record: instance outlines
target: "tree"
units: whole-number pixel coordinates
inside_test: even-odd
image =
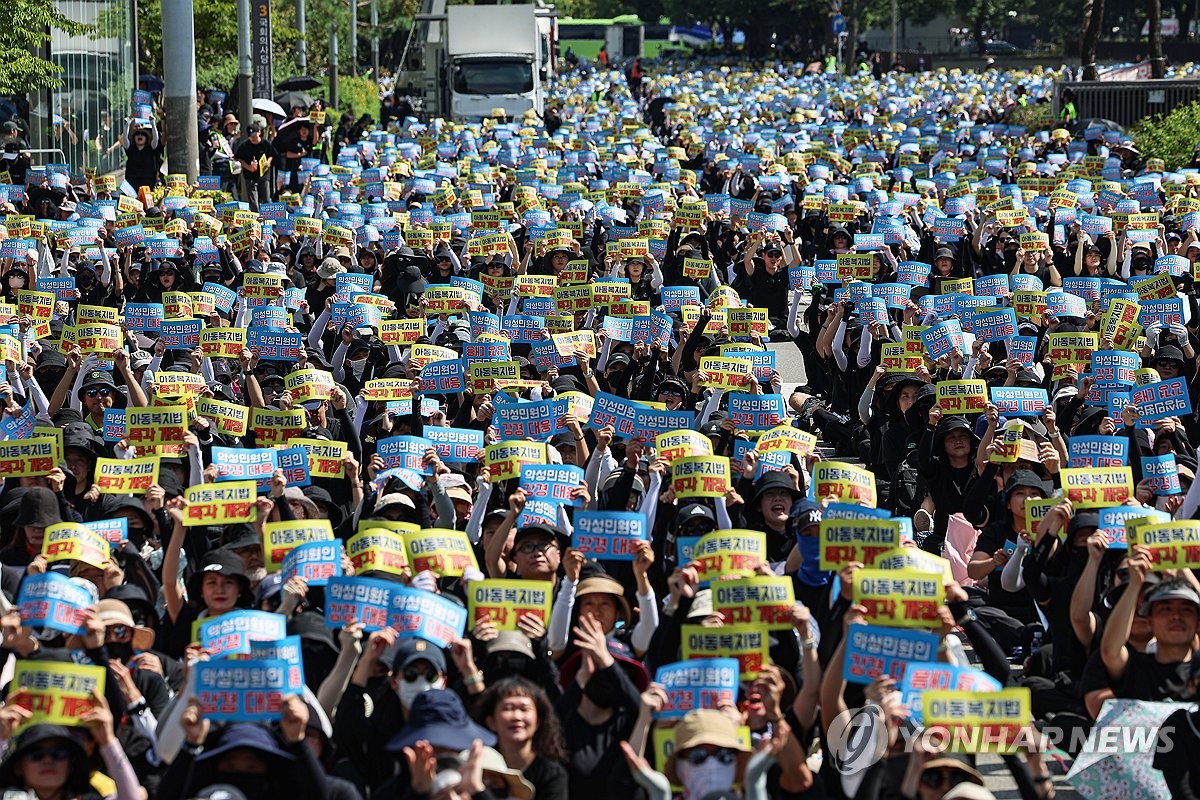
[[[11,95],[60,86],[61,68],[46,60],[33,55],[33,51],[40,51],[49,40],[51,30],[57,30],[70,35],[82,35],[92,30],[91,26],[73,21],[59,12],[53,0],[6,0],[4,25],[0,25],[0,95]]]
[[[1096,64],[1096,51],[1104,16],[1104,0],[1084,0],[1084,22],[1081,40],[1081,48],[1082,80],[1097,80],[1098,76]]]

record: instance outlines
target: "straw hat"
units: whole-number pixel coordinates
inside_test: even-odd
[[[708,709],[690,711],[675,727],[675,747],[668,757],[664,767],[664,774],[673,785],[679,785],[680,781],[676,768],[678,754],[702,746],[710,746],[731,749],[738,753],[738,763],[737,774],[740,778],[744,773],[751,751],[739,740],[736,727],[731,719],[720,711]]]

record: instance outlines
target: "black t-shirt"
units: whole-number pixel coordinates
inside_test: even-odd
[[[235,151],[235,156],[238,160],[249,163],[257,161],[264,155],[272,159],[276,154],[273,145],[264,138],[260,140],[257,144],[252,142],[248,139],[244,140],[240,143]],[[251,176],[260,177],[257,173],[250,173]]]
[[[1024,622],[1031,622],[1035,616],[1032,597],[1027,590],[1023,589],[1017,592],[1006,591],[1001,584],[1001,576],[1002,568],[997,567],[988,578],[988,604],[1001,609],[1010,615]],[[991,523],[984,529],[977,541],[975,551],[984,552],[990,555],[1002,548],[1012,553],[1016,548],[1016,536],[1009,521]]]
[[[1128,648],[1128,662],[1121,680],[1111,683],[1116,698],[1150,701],[1178,701],[1184,697],[1184,692],[1189,682],[1191,667],[1190,662],[1176,662],[1160,663],[1155,654],[1140,653]]]
[[[1159,728],[1153,763],[1154,768],[1161,771],[1174,799],[1200,797],[1200,719],[1197,712],[1180,709],[1171,714]]]
[[[745,295],[751,307],[767,309],[769,318],[781,323],[786,320],[788,313],[788,303],[790,295],[790,287],[787,269],[781,265],[774,275],[769,274],[764,266],[758,264],[753,274],[745,278],[746,288]]]

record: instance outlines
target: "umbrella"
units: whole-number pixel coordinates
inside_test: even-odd
[[[164,91],[165,85],[162,79],[154,74],[146,73],[142,73],[138,76],[140,87],[147,91],[154,92]]]
[[[1087,746],[1076,758],[1066,778],[1082,797],[1088,800],[1105,798],[1139,796],[1150,798],[1167,798],[1171,795],[1161,772],[1153,768],[1154,750],[1105,746],[1104,742],[1121,741],[1121,736],[1103,735],[1105,728],[1141,732],[1157,728],[1174,710],[1191,707],[1183,703],[1148,702],[1118,699],[1106,701],[1089,735]]]
[[[1115,131],[1123,134],[1127,131],[1123,126],[1116,122],[1108,119],[1100,118],[1088,118],[1080,120],[1073,126],[1076,132],[1082,132],[1089,128],[1097,128],[1107,131]]]
[[[306,75],[290,77],[277,84],[277,88],[281,91],[301,91],[318,88],[323,84],[317,79]]]
[[[273,114],[281,118],[288,116],[283,108],[277,103],[271,100],[263,98],[255,98],[252,103],[253,110],[261,111]]]
[[[307,109],[312,106],[314,101],[311,95],[302,91],[293,90],[283,92],[275,96],[275,101],[285,109],[300,108]]]

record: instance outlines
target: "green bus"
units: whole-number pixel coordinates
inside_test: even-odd
[[[671,25],[669,20],[661,19],[655,24],[644,23],[637,15],[630,14],[609,18],[580,19],[562,18],[557,19],[557,33],[558,51],[561,58],[569,48],[576,56],[594,62],[602,45],[606,45],[610,63],[617,63],[627,59],[640,57],[649,59],[657,57],[663,49],[685,49],[669,40]]]

